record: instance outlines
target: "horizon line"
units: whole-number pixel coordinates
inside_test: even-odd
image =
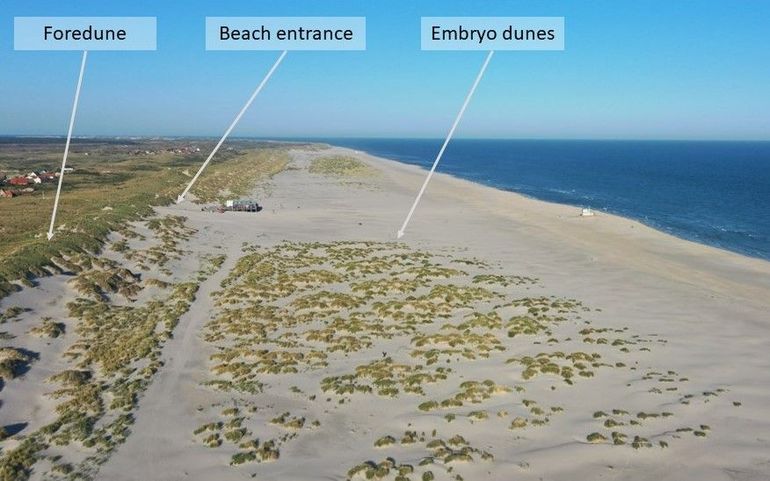
[[[770,142],[770,139],[752,138],[745,139],[725,138],[708,139],[702,138],[632,138],[610,137],[492,137],[458,136],[453,140],[542,141],[604,141],[627,142]],[[441,137],[421,136],[231,136],[230,140],[281,141],[305,141],[309,142],[331,140],[441,140]],[[215,140],[220,137],[216,135],[195,135],[151,134],[145,135],[112,134],[108,135],[73,135],[72,140],[105,139],[140,139],[144,140],[163,139],[182,139]],[[47,139],[66,139],[66,134],[0,134],[0,138]]]

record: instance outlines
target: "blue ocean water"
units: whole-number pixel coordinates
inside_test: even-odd
[[[506,190],[513,191],[543,200],[602,210],[638,220],[655,228],[683,238],[770,260],[770,142],[642,141],[459,140],[450,142],[437,171]],[[371,154],[427,168],[431,165],[442,143],[442,139],[323,139],[328,143],[364,151]]]

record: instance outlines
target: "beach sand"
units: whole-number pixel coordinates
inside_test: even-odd
[[[328,366],[291,373],[259,375],[261,394],[223,392],[202,384],[213,379],[211,355],[223,351],[224,341],[211,340],[209,323],[222,313],[222,283],[244,254],[244,243],[267,249],[286,241],[330,245],[336,241],[396,242],[396,235],[427,172],[418,168],[337,147],[292,151],[290,168],[256,188],[254,195],[265,208],[260,214],[205,212],[190,202],[158,209],[160,215],[181,215],[198,232],[184,245],[194,253],[170,264],[174,273],[194,272],[201,254],[227,254],[223,265],[201,284],[196,299],[162,349],[163,366],[140,400],[129,438],[100,469],[97,479],[116,480],[347,479],[350,468],[370,460],[378,463],[391,457],[397,462],[382,479],[395,479],[400,465],[405,479],[424,479],[420,460],[432,455],[435,479],[554,480],[759,480],[770,476],[770,263],[676,238],[631,220],[603,213],[583,218],[576,207],[547,203],[436,173],[398,246],[382,244],[374,249],[419,251],[443,260],[472,259],[457,283],[470,288],[470,276],[488,274],[526,277],[521,284],[506,287],[484,286],[503,293],[499,300],[478,302],[488,311],[497,302],[544,296],[579,300],[587,309],[567,307],[562,320],[548,325],[548,336],[505,336],[505,330],[494,331],[502,349],[472,360],[449,355],[436,364],[452,368],[446,381],[425,385],[426,395],[399,392],[395,397],[370,394],[335,395],[319,389],[320,379],[352,372],[356,367],[387,358],[406,365],[426,364],[414,355],[414,335],[441,333],[442,319],[407,335],[376,339],[370,348],[330,355]],[[240,423],[262,443],[273,438],[280,447],[279,460],[230,465],[238,444],[225,442],[218,448],[207,447],[195,430],[209,422],[228,422],[227,407],[250,413]],[[547,353],[599,353],[603,362],[568,386],[561,377],[542,374],[524,380],[522,364],[508,359]],[[4,389],[3,419],[44,419],[52,401],[31,401],[44,387],[7,399],[16,379]],[[450,398],[464,381],[494,380],[493,394],[451,409],[418,410],[419,403]],[[309,173],[311,159],[331,155],[352,156],[368,165],[368,171],[353,177]],[[41,282],[47,293],[29,288],[3,301],[3,305],[30,303],[34,294],[51,300],[51,312],[67,297],[66,285],[55,277]],[[41,360],[26,375],[38,381],[60,366]],[[504,320],[528,314],[525,307],[500,308]],[[446,455],[465,446],[470,457],[447,461]],[[388,435],[397,441],[391,446],[375,447],[375,442]],[[304,418],[300,428],[280,425],[293,417]],[[624,445],[613,445],[612,431],[625,434]],[[586,436],[600,432],[607,440],[591,444]],[[414,430],[419,441],[401,442],[406,432]],[[461,307],[451,315],[468,316],[474,310]],[[510,427],[517,417],[529,421],[525,427]],[[287,411],[283,421],[269,422]],[[45,346],[36,347],[46,360]]]

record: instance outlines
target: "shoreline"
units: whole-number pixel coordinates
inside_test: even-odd
[[[699,241],[696,237],[685,232],[679,234],[672,230],[668,231],[663,224],[658,225],[654,223],[646,222],[641,218],[614,211],[588,205],[583,206],[573,203],[546,199],[515,190],[490,184],[480,181],[469,179],[455,173],[441,172],[439,166],[435,173],[446,175],[455,179],[466,181],[470,183],[521,196],[525,198],[550,204],[554,204],[572,207],[576,209],[587,207],[597,213],[618,217],[636,222],[663,234],[669,235],[675,238],[745,257],[764,261],[770,263],[770,253],[766,256],[752,254],[742,250],[728,248],[717,244]],[[361,150],[319,141],[317,144],[348,150],[357,153],[404,165],[415,167],[426,173],[430,170],[423,166],[393,158],[384,157]],[[648,142],[663,142],[665,141],[651,140]],[[712,141],[716,142],[729,142],[727,141]]]
[[[556,238],[561,237],[564,242],[574,241],[598,257],[611,257],[619,255],[618,243],[626,242],[630,245],[618,262],[632,262],[635,267],[658,274],[669,268],[676,279],[729,296],[746,294],[747,300],[758,300],[770,295],[770,261],[687,239],[656,229],[635,219],[601,211],[592,217],[580,217],[580,207],[537,199],[517,192],[504,190],[442,172],[436,171],[406,232],[419,228],[419,211],[431,194],[431,187],[459,201],[453,207],[461,208],[480,207],[501,216],[541,229],[547,230]],[[422,181],[427,171],[422,167],[344,147],[332,146],[342,152],[346,152],[378,168],[383,167],[385,172],[405,173]],[[471,202],[464,205],[463,193],[480,192],[487,203]],[[706,276],[692,280],[685,279],[696,272]],[[404,206],[402,216],[407,214],[409,206]],[[508,211],[496,207],[501,205],[510,207]],[[394,233],[401,223],[392,225]],[[414,188],[411,196],[417,195],[418,188]],[[647,266],[646,260],[655,260]],[[593,230],[586,226],[597,226]]]

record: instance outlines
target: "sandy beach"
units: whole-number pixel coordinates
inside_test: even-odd
[[[190,233],[177,240],[181,254],[142,275],[179,283],[200,279],[194,299],[158,348],[160,365],[141,394],[128,437],[93,468],[97,480],[367,479],[616,480],[764,480],[770,475],[770,263],[676,238],[627,219],[599,212],[594,217],[580,217],[580,208],[543,202],[436,173],[402,239],[395,236],[426,174],[425,170],[343,148],[291,150],[289,168],[255,187],[253,195],[265,207],[260,213],[210,212],[191,202],[156,209],[159,218],[183,216]],[[12,305],[31,308],[7,329],[40,356],[22,377],[8,381],[2,392],[2,424],[25,423],[22,434],[50,423],[56,402],[44,394],[55,389],[45,379],[69,365],[62,354],[75,340],[76,327],[65,306],[77,296],[66,276],[49,277],[0,301],[0,312]],[[331,156],[353,158],[367,166],[352,175],[312,173],[313,160]],[[62,320],[69,329],[63,339],[41,340],[27,335],[30,326],[43,316]],[[133,251],[145,250],[154,238],[143,222],[135,225],[146,241],[113,234]],[[165,293],[147,286],[132,302],[113,297],[118,304],[142,305]],[[48,450],[82,460],[89,450],[79,444]],[[133,271],[139,261],[109,250],[102,254]],[[44,464],[37,463],[30,478],[43,480]]]

